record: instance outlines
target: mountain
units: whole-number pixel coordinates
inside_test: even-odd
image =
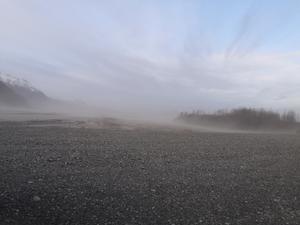
[[[36,107],[40,105],[47,104],[51,99],[48,97],[41,91],[32,86],[27,80],[23,79],[7,74],[0,73],[0,105],[18,107]]]
[[[89,115],[97,110],[87,105],[85,103],[55,99],[49,97],[41,91],[33,86],[31,83],[24,79],[19,78],[9,74],[5,74],[0,72],[0,110],[10,110],[14,111],[17,110],[43,113],[57,113],[77,115],[83,115],[81,114]]]
[[[23,106],[28,106],[26,99],[16,93],[8,86],[4,83],[5,82],[0,81],[0,105],[9,106],[14,106],[12,107],[20,106],[25,107]]]

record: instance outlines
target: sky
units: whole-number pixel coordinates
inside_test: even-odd
[[[175,114],[179,112],[199,109],[208,111],[222,108],[245,107],[264,107],[269,109],[282,110],[291,109],[300,111],[300,1],[296,0],[167,0],[53,0],[49,1],[35,0],[0,0],[0,71],[24,78],[53,98],[75,101],[81,101],[100,108],[128,112],[136,112],[152,114]]]

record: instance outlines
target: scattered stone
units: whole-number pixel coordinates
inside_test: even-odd
[[[33,201],[37,202],[41,201],[41,198],[38,196],[34,196],[33,199]]]

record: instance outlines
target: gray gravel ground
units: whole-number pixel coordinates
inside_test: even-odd
[[[132,130],[118,129],[102,129],[74,128],[59,126],[31,126],[23,122],[0,122],[0,224],[26,224],[30,225],[57,224],[193,224],[268,224],[277,225],[289,224],[300,225],[300,136],[295,134],[245,134],[223,133],[205,133],[183,130],[168,130],[137,128]]]

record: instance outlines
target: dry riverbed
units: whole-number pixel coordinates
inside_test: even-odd
[[[56,121],[0,122],[0,224],[79,224],[225,224],[279,224],[300,224],[300,134],[264,134],[196,132],[191,130],[120,126],[113,123],[106,126],[89,126],[84,122]]]

